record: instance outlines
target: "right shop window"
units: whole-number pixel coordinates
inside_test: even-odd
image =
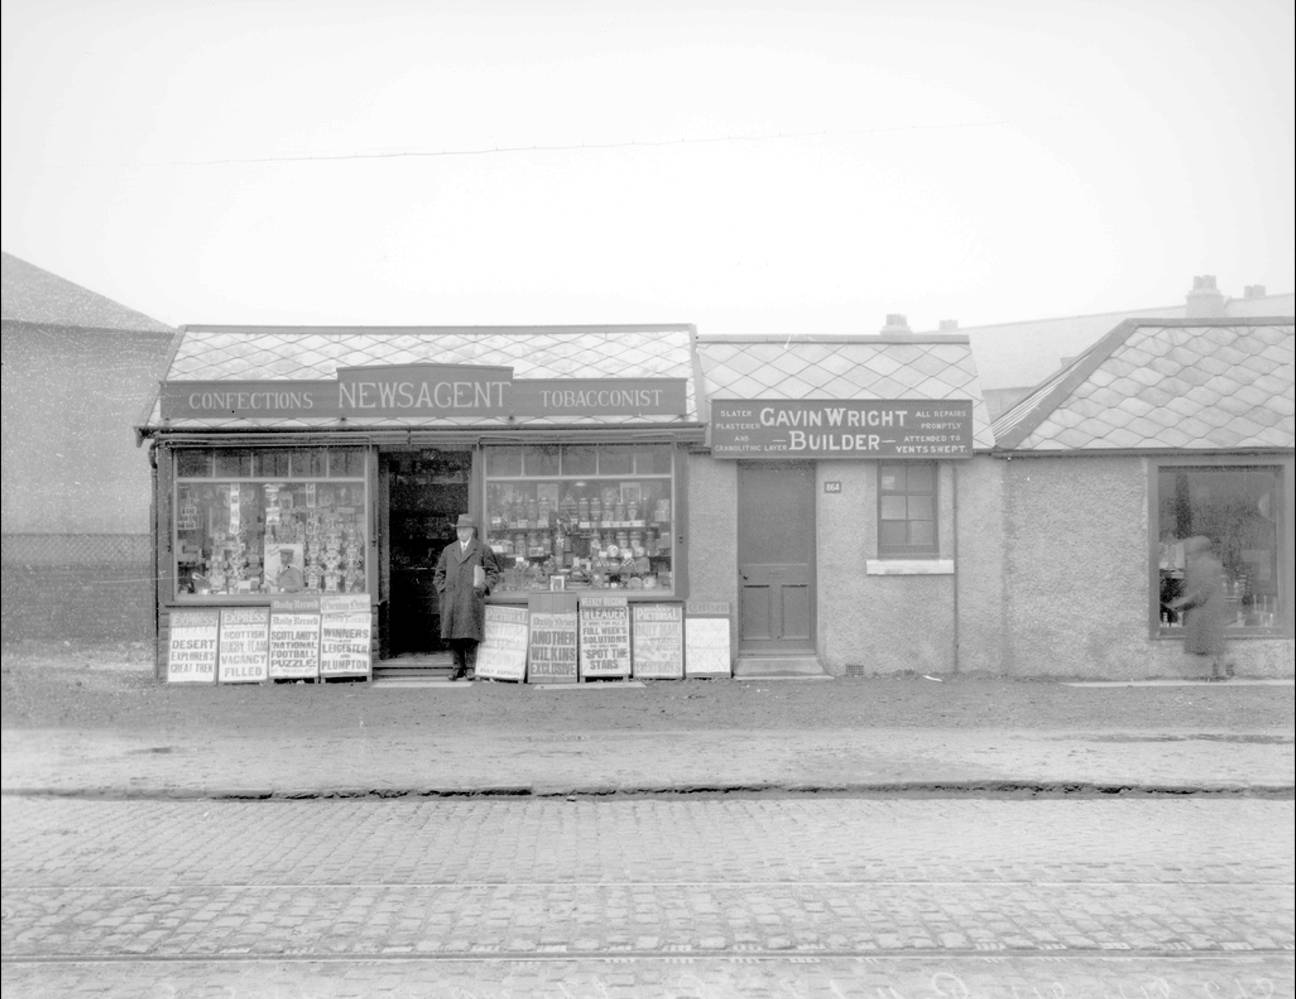
[[[1162,634],[1174,635],[1183,624],[1183,614],[1172,606],[1182,593],[1190,539],[1205,538],[1221,569],[1221,586],[1226,604],[1226,618],[1229,629],[1276,631],[1284,617],[1283,606],[1289,595],[1283,593],[1284,566],[1279,555],[1292,540],[1282,537],[1280,512],[1283,508],[1281,466],[1161,466],[1156,472],[1156,525],[1159,597],[1158,626]]]
[[[937,466],[936,462],[914,461],[910,462],[884,462],[879,464],[878,497],[878,556],[883,558],[935,557],[938,553],[937,518]]]

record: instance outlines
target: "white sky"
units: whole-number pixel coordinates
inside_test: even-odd
[[[420,324],[695,322],[703,333],[876,333],[888,312],[905,313],[917,331],[954,317],[963,325],[1181,303],[1194,274],[1217,274],[1222,291],[1239,297],[1246,283],[1293,290],[1293,13],[1291,0],[864,0],[853,2],[560,2],[556,0],[3,0],[3,250],[167,323]]]

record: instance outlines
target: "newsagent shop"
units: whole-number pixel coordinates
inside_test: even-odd
[[[669,326],[429,328],[185,327],[140,437],[149,441],[155,480],[158,674],[170,682],[254,682],[435,675],[447,666],[438,628],[432,569],[460,514],[468,511],[504,569],[488,603],[478,677],[536,682],[992,668],[993,624],[982,602],[999,593],[994,537],[977,528],[991,511],[990,428],[966,337],[953,335],[753,339],[699,338],[690,325]]]

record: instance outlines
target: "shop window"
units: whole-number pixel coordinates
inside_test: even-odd
[[[522,475],[522,448],[502,446],[485,449],[486,475],[491,476],[516,477]]]
[[[176,593],[179,600],[206,600],[216,596],[283,592],[332,593],[366,592],[366,549],[367,499],[363,448],[305,448],[301,449],[180,449],[176,455],[176,475],[173,510]]]
[[[1182,615],[1168,605],[1181,595],[1186,565],[1183,542],[1194,536],[1206,537],[1222,567],[1221,585],[1225,598],[1228,627],[1233,630],[1271,632],[1284,617],[1283,604],[1287,597],[1280,588],[1285,568],[1279,554],[1290,549],[1291,539],[1280,536],[1279,513],[1283,508],[1281,467],[1277,466],[1161,466],[1156,471],[1156,520],[1153,537],[1158,539],[1156,553],[1158,572],[1157,626],[1164,635],[1181,635]]]
[[[878,557],[905,558],[937,556],[937,465],[933,462],[894,462],[879,464],[878,513]]]
[[[570,590],[617,589],[671,594],[674,583],[673,547],[675,504],[673,449],[668,445],[562,445],[485,448],[485,537],[504,567],[500,593],[547,590],[557,586]]]

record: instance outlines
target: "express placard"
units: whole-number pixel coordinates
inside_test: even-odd
[[[214,683],[216,679],[220,616],[219,609],[175,609],[169,615],[169,632],[167,670],[167,683]]]
[[[268,607],[229,607],[220,609],[220,636],[218,678],[221,683],[263,683],[268,678],[268,637],[270,612]]]

